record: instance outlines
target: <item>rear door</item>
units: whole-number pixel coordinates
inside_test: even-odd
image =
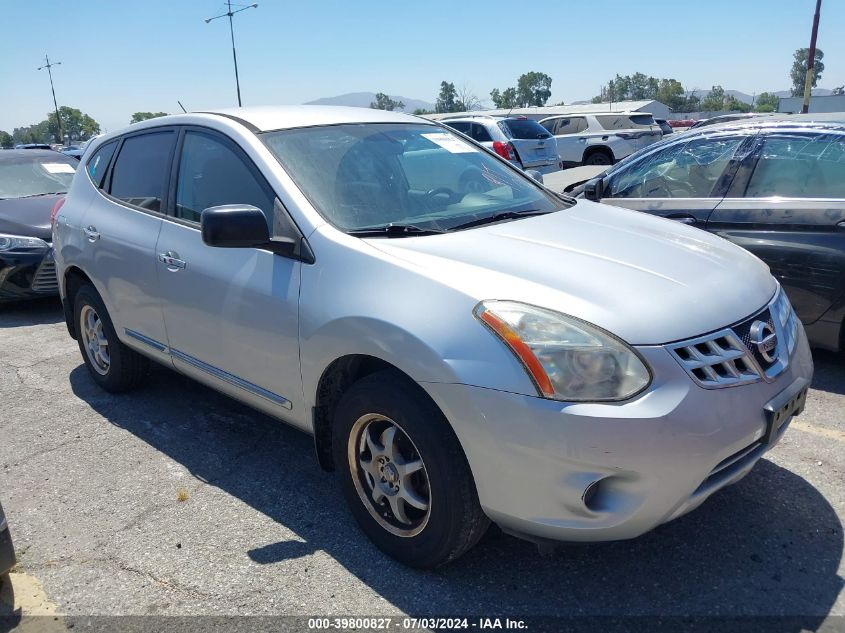
[[[141,348],[164,362],[170,362],[165,352],[167,339],[162,316],[157,270],[155,247],[161,227],[168,180],[177,133],[174,128],[158,128],[124,137],[117,148],[112,168],[101,182],[101,168],[108,164],[109,156],[103,155],[100,161],[88,164],[89,173],[103,194],[94,199],[82,219],[82,230],[86,240],[86,260],[90,262],[91,276],[105,302],[119,337],[130,345]],[[109,143],[102,151],[113,149]]]
[[[500,128],[510,140],[523,167],[528,168],[543,167],[551,165],[556,165],[559,161],[558,157],[557,144],[554,138],[545,128],[535,121],[528,119],[506,119],[498,123]]]
[[[764,133],[760,136],[753,152],[746,159],[727,195],[711,215],[707,226],[709,230],[742,246],[764,260],[785,289],[799,316],[806,325],[815,322],[839,299],[845,296],[845,133],[796,130]]]
[[[298,336],[298,301],[301,263],[259,248],[214,248],[203,243],[200,227],[200,214],[205,208],[228,204],[250,204],[263,210],[272,234],[284,213],[273,191],[254,164],[235,143],[223,135],[203,128],[184,129],[174,167],[168,217],[164,220],[156,249],[158,274],[165,322],[174,365],[181,371],[279,417],[301,416],[302,401]]]
[[[665,217],[705,229],[707,220],[727,190],[742,158],[754,143],[750,137],[731,135],[720,135],[711,137],[699,137],[688,141],[682,140],[665,146],[613,172],[605,178],[602,202]]]

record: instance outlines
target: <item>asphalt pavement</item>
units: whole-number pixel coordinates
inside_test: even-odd
[[[842,523],[845,518],[845,357],[822,353],[816,356],[816,375],[804,414],[794,422],[781,443],[741,482],[712,496],[699,510],[632,541],[564,546],[552,555],[540,555],[534,546],[492,529],[477,547],[454,563],[431,573],[409,570],[381,554],[358,530],[339,493],[334,476],[317,469],[311,438],[159,366],[145,388],[119,397],[99,390],[86,373],[76,343],[68,336],[57,300],[0,307],[0,494],[19,554],[15,578],[43,592],[41,602],[66,615],[474,614],[479,615],[789,615],[796,631],[845,621],[845,606]]]

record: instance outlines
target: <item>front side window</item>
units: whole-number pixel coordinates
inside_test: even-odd
[[[439,126],[410,123],[406,124],[351,124],[291,129],[262,134],[261,138],[321,215],[338,228],[348,231],[391,225],[409,225],[428,230],[449,230],[465,223],[484,219],[503,212],[550,212],[566,207],[567,203],[546,191],[484,150]]]
[[[117,141],[113,141],[100,148],[88,161],[86,168],[90,178],[97,188],[102,188],[107,168],[113,154],[117,146]]]
[[[51,152],[49,156],[39,152],[24,156],[16,155],[4,156],[0,150],[0,199],[20,198],[67,192],[75,172],[78,162],[57,152]]]
[[[754,197],[845,198],[845,136],[837,134],[824,134],[810,135],[797,133],[772,135],[764,138],[756,165],[746,190],[745,197]]]
[[[275,197],[267,184],[257,178],[241,157],[227,144],[211,135],[199,132],[188,131],[185,135],[180,158],[176,192],[175,217],[198,223],[203,210],[210,207],[231,204],[252,205],[262,210],[267,218],[272,218]]]
[[[605,189],[605,196],[613,198],[706,198],[716,195],[716,185],[731,163],[742,141],[743,137],[697,139],[684,143],[677,143],[653,153],[625,169],[616,170],[608,178]]]
[[[129,137],[124,141],[112,170],[110,192],[112,196],[125,202],[148,210],[157,211],[161,210],[166,178],[176,134],[172,131],[148,133]]]

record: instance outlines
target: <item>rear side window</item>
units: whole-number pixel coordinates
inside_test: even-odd
[[[138,135],[130,137],[125,140],[117,157],[112,173],[110,192],[112,196],[132,205],[154,211],[161,211],[167,172],[175,139],[175,133],[171,131]]]
[[[636,129],[649,128],[656,124],[652,116],[640,114],[638,115],[603,115],[595,116],[602,128],[609,130]]]
[[[771,136],[764,139],[758,161],[749,182],[745,196],[758,198],[775,196],[805,198],[845,198],[845,137],[832,134],[822,134],[816,135],[796,134]]]
[[[263,180],[259,181],[246,163],[227,143],[211,135],[189,131],[185,135],[180,158],[176,195],[175,217],[199,223],[201,211],[209,207],[231,204],[251,205],[260,208],[268,219],[273,217],[274,196],[269,186]]]
[[[469,135],[470,126],[469,122],[457,121],[444,121],[444,124],[453,129],[464,134]]]
[[[97,188],[103,187],[106,172],[117,145],[117,141],[113,141],[100,148],[89,160],[86,167],[89,176]]]
[[[492,142],[493,139],[487,129],[482,125],[478,123],[472,123],[470,127],[470,136],[476,141],[481,143],[488,142]]]
[[[565,118],[549,121],[545,124],[546,128],[552,130],[555,135],[566,135],[580,132],[586,129],[587,125],[585,119],[575,117],[577,118]]]
[[[509,138],[518,139],[535,139],[550,138],[550,133],[546,129],[534,120],[524,119],[509,119],[500,122],[500,126]]]

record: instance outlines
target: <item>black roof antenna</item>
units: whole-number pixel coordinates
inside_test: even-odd
[[[177,100],[177,102],[180,107],[183,111],[183,113],[187,113],[187,111],[183,105],[182,105],[181,101]]]

